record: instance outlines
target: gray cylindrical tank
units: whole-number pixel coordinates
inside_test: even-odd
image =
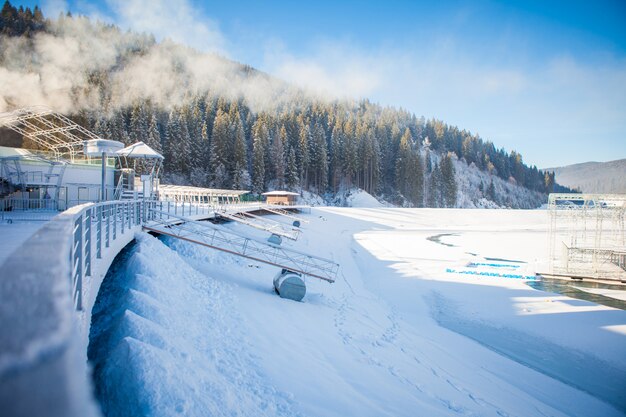
[[[267,239],[269,243],[272,243],[276,245],[280,245],[282,243],[282,239],[280,235],[273,234]]]
[[[278,273],[274,279],[274,288],[281,298],[285,298],[300,302],[306,294],[306,286],[302,276],[294,272],[282,269],[283,270]]]

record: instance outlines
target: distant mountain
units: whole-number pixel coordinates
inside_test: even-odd
[[[555,180],[560,184],[572,188],[577,188],[586,193],[626,193],[626,159],[604,162],[589,162],[570,165],[562,167],[545,169],[545,171],[555,171]]]

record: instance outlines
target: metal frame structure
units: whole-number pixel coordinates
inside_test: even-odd
[[[299,236],[300,231],[292,228],[288,228],[281,223],[255,215],[251,213],[235,209],[231,210],[226,209],[216,210],[216,214],[221,217],[264,231],[293,240],[297,240]]]
[[[302,223],[309,223],[309,221],[295,215],[289,211],[275,206],[268,205],[264,205],[263,210],[273,214],[275,214],[289,218],[293,220],[298,221]]]
[[[170,201],[217,205],[226,204],[239,204],[241,196],[248,193],[248,191],[242,190],[212,189],[208,188],[161,184],[158,191],[160,200]]]
[[[52,152],[57,159],[64,155],[68,155],[72,163],[76,155],[82,152],[84,141],[102,138],[77,124],[66,117],[44,106],[33,106],[19,109],[9,112],[0,113],[0,126],[6,127],[21,134],[38,145]]]
[[[626,280],[626,232],[625,228],[626,212],[626,194],[550,194],[548,208],[550,219],[549,244],[550,274],[579,277]]]
[[[200,222],[187,217],[200,215],[204,212],[203,218],[213,214],[212,210],[194,204],[151,201],[143,200],[120,200],[96,203],[89,203],[75,207],[66,212],[70,215],[73,226],[71,237],[71,251],[68,256],[71,263],[70,280],[74,305],[77,310],[83,309],[83,279],[91,276],[94,262],[107,256],[109,248],[115,247],[114,242],[119,238],[142,228],[147,231],[170,236],[301,274],[320,279],[331,283],[335,281],[340,266],[334,261],[262,241],[208,222]]]
[[[333,261],[255,239],[207,222],[200,222],[181,216],[173,215],[167,212],[152,210],[150,216],[152,221],[143,226],[144,230],[177,238],[256,261],[279,267],[290,271],[320,279],[331,283],[335,281],[340,266]]]

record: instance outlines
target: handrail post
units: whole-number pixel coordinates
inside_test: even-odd
[[[85,262],[86,266],[84,276],[91,276],[91,269],[92,239],[91,216],[94,209],[89,209],[85,211],[85,250]]]
[[[96,240],[96,257],[101,260],[102,257],[102,226],[103,210],[103,206],[99,205],[96,210],[97,216]]]
[[[74,224],[74,229],[72,251],[74,252],[73,257],[73,271],[72,273],[73,277],[72,282],[73,292],[72,297],[75,303],[75,308],[78,310],[82,310],[82,285],[83,263],[83,235],[82,231],[83,227],[83,219],[82,214],[76,220]]]
[[[107,205],[105,209],[106,217],[106,233],[105,246],[107,249],[110,245],[110,222],[111,214],[112,210],[110,205]]]

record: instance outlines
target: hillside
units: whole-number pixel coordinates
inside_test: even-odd
[[[626,193],[626,159],[605,162],[589,162],[554,168],[546,168],[546,170],[555,172],[555,179],[561,184],[570,188],[574,188],[586,193]]]
[[[129,144],[141,140],[164,154],[163,182],[209,187],[248,189],[256,193],[279,188],[309,190],[332,202],[341,190],[359,188],[381,200],[403,207],[538,207],[556,187],[553,175],[525,163],[521,154],[503,149],[475,134],[435,119],[426,120],[402,109],[381,106],[366,100],[352,101],[320,96],[296,88],[252,68],[213,54],[202,53],[167,40],[159,43],[149,34],[125,32],[114,26],[80,17],[62,16],[55,20],[45,20],[40,11],[16,10],[6,2],[0,20],[0,78],[8,82],[0,84],[0,111],[37,104],[47,105],[72,117],[75,121],[102,136]],[[481,173],[481,181],[469,181],[459,176],[457,170],[464,167]],[[0,131],[0,145],[5,136]]]

